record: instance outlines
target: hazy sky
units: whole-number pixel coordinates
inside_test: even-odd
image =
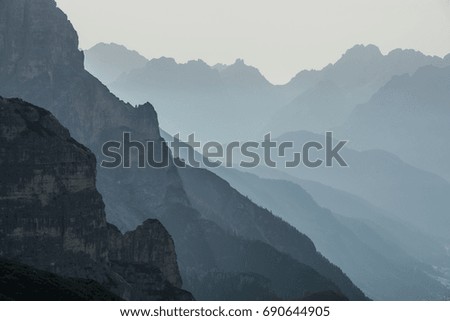
[[[396,48],[413,48],[429,54],[443,56],[450,52],[450,0],[227,0],[55,0],[68,15],[80,35],[80,47],[86,49],[99,42],[116,42],[138,51],[148,58],[164,56],[173,57],[180,62],[201,58],[211,65],[218,62],[231,63],[237,58],[243,58],[247,63],[258,67],[269,80],[275,83],[285,83],[301,69],[319,68],[338,59],[345,50],[356,44],[377,44],[384,53]]]

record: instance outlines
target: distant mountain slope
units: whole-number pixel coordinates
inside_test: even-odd
[[[343,124],[357,105],[367,102],[374,93],[396,75],[411,74],[415,72],[421,67],[429,65],[440,66],[448,66],[449,61],[438,57],[427,56],[417,51],[396,49],[384,56],[375,45],[364,46],[358,45],[348,50],[336,63],[327,66],[321,70],[302,71],[287,84],[284,90],[291,92],[297,92],[297,97],[283,108],[278,110],[272,121],[266,126],[266,130],[270,130],[278,135],[291,131],[304,130],[319,133]]]
[[[284,221],[276,217],[272,213],[257,206],[230,186],[227,182],[208,170],[187,167],[179,170],[184,184],[189,187],[186,191],[195,209],[200,212],[202,218],[214,221],[219,226],[226,231],[242,238],[263,242],[269,244],[280,252],[285,253],[302,263],[310,266],[336,284],[346,296],[352,299],[365,299],[362,293],[339,268],[332,264],[318,252],[310,239]]]
[[[123,74],[145,66],[148,61],[147,59],[135,51],[129,50],[124,46],[113,43],[110,44],[100,43],[85,51],[84,50],[85,60],[85,68],[100,80],[103,84],[108,85],[114,81]]]
[[[269,82],[256,68],[246,65],[243,60],[237,59],[235,64],[215,66],[211,67],[201,60],[184,63],[177,63],[174,59],[163,57],[151,60],[144,66],[124,73],[113,82],[109,82],[109,77],[105,76],[101,69],[107,68],[105,62],[110,61],[109,70],[116,70],[117,61],[107,57],[118,57],[116,45],[99,45],[105,56],[102,62],[97,61],[101,58],[91,57],[90,51],[86,51],[86,69],[105,83],[119,97],[134,104],[141,104],[150,100],[156,107],[161,120],[162,127],[173,134],[180,132],[185,135],[195,132],[198,138],[205,139],[218,139],[222,141],[254,137],[258,132],[248,126],[249,122],[261,127],[269,120],[275,107],[287,103],[290,98]],[[132,62],[136,60],[135,53],[128,50],[128,56],[119,56],[126,66],[128,61]],[[233,116],[240,114],[238,118]],[[98,49],[94,51],[100,53]]]
[[[256,68],[247,65],[241,60],[237,60],[234,64],[224,67],[220,71],[209,66],[201,60],[179,64],[170,58],[153,59],[144,67],[122,75],[118,80],[108,86],[119,97],[134,104],[138,104],[146,101],[152,101],[156,107],[161,120],[161,126],[172,134],[181,133],[185,135],[196,133],[197,138],[202,140],[211,139],[225,141],[255,137],[255,126],[262,126],[270,117],[274,108],[280,104],[284,99]],[[253,126],[249,126],[250,122],[254,122]]]
[[[401,242],[395,238],[402,239],[405,235],[405,227],[386,218],[382,225],[375,224],[369,218],[365,218],[366,213],[358,213],[359,217],[351,218],[338,214],[319,206],[305,190],[295,183],[282,180],[262,179],[254,175],[230,169],[221,168],[216,172],[229,182],[233,187],[259,205],[268,209],[288,222],[311,238],[317,246],[318,250],[349,274],[352,280],[372,298],[379,300],[424,300],[449,298],[450,290],[428,275],[434,272],[432,266],[424,263],[424,256],[415,259],[409,254],[410,250],[403,247],[404,243],[411,240],[406,238]],[[392,233],[384,230],[381,226],[388,226],[391,224],[397,228]],[[444,247],[436,243],[432,248],[435,253],[440,249],[444,252]],[[379,213],[372,213],[373,220],[380,222]],[[334,210],[335,202],[327,204]],[[340,202],[350,202],[347,197]],[[322,190],[318,195],[326,194]],[[436,272],[436,277],[442,276]],[[419,237],[418,232],[414,237]],[[441,257],[446,253],[440,253]]]
[[[95,281],[83,279],[76,279],[64,278],[48,272],[38,270],[28,266],[13,262],[0,259],[0,300],[23,301],[112,301],[121,300],[121,298],[108,291],[102,287]]]
[[[218,64],[212,67],[201,61],[192,61],[185,64],[178,64],[172,59],[166,58],[154,59],[145,66],[121,75],[117,80],[108,84],[109,88],[121,98],[134,104],[140,104],[146,101],[153,101],[162,120],[161,126],[172,134],[180,132],[186,135],[195,132],[200,140],[213,139],[223,142],[233,140],[255,139],[269,131],[279,135],[289,131],[306,130],[314,132],[321,132],[343,124],[357,105],[367,102],[373,94],[395,76],[414,73],[421,67],[430,65],[444,67],[450,64],[450,59],[424,55],[419,51],[395,49],[384,56],[375,45],[364,46],[359,44],[350,49],[336,62],[327,66],[321,70],[306,70],[299,73],[286,85],[272,86],[256,68],[247,65],[239,59],[232,65]],[[101,79],[105,77],[98,70],[102,65],[93,60],[87,55],[87,69]],[[106,57],[114,55],[117,50],[114,46],[104,47]],[[124,62],[136,60],[135,53],[129,51],[129,56],[120,57]],[[115,70],[115,65],[111,64],[110,69]]]
[[[263,177],[279,178],[283,179],[287,178],[282,174],[278,175],[279,171],[297,179],[314,181],[357,196],[386,211],[397,218],[410,224],[424,233],[440,239],[445,244],[449,241],[447,230],[450,223],[450,218],[447,214],[450,207],[450,201],[446,195],[450,195],[450,184],[440,177],[429,172],[410,166],[394,155],[381,150],[373,150],[360,152],[349,148],[343,148],[340,153],[349,166],[342,167],[335,163],[332,167],[323,166],[316,168],[309,168],[302,164],[293,168],[284,168],[284,161],[293,159],[293,150],[287,150],[285,157],[271,157],[280,164],[275,171],[263,165],[248,170]],[[302,131],[289,133],[274,140],[281,142],[293,142],[297,153],[302,147],[306,142],[318,142],[325,146],[325,137],[307,132]],[[313,149],[309,157],[314,160],[318,157],[324,157],[324,150],[317,152]]]
[[[422,233],[404,220],[400,220],[390,213],[374,206],[365,200],[354,195],[311,181],[305,181],[278,170],[268,169],[260,172],[273,179],[262,179],[250,174],[227,168],[219,168],[211,170],[226,180],[241,193],[248,196],[255,203],[270,210],[310,237],[317,245],[319,250],[350,274],[353,280],[374,298],[395,300],[401,298],[408,299],[447,298],[449,292],[439,281],[448,278],[441,268],[449,266],[450,260],[444,244]],[[221,192],[219,196],[212,197],[220,184],[201,184],[206,191],[195,193],[215,200],[227,211],[226,200],[232,199],[229,192]],[[163,137],[168,141],[174,140],[166,133],[162,132]],[[183,149],[180,157],[188,159],[187,151]],[[202,155],[195,152],[196,161],[201,161]],[[218,210],[212,209],[205,212],[211,215]],[[228,224],[229,218],[223,218],[224,224]]]
[[[450,195],[450,184],[438,176],[411,166],[392,154],[379,150],[373,150],[360,152],[345,147],[340,154],[348,163],[349,167],[341,167],[336,164],[332,167],[307,168],[303,165],[295,168],[281,169],[285,172],[295,177],[315,181],[361,197],[378,207],[386,210],[401,219],[408,222],[423,232],[448,241],[448,229],[450,225],[450,218],[447,214],[450,207],[450,201],[446,195]],[[290,141],[301,148],[305,142],[317,141],[325,145],[325,138],[320,135],[316,135],[306,132],[295,132],[281,136],[278,141]],[[289,151],[287,158],[292,159],[292,155]],[[310,156],[315,159],[315,153]]]
[[[316,182],[297,179],[289,177],[288,180],[294,182],[304,188],[320,206],[331,209],[336,213],[351,220],[355,219],[368,225],[377,231],[387,243],[396,244],[407,254],[422,262],[432,265],[441,266],[445,266],[450,265],[450,258],[445,247],[431,236],[426,235],[415,228],[407,221],[398,219],[392,214],[380,208],[374,206],[365,200],[354,195],[330,187]]]
[[[354,300],[361,300],[365,299],[364,295],[353,285],[338,284],[332,283],[339,278],[318,268],[314,265],[310,266],[303,263],[308,259],[296,260],[283,251],[277,250],[267,242],[261,242],[226,229],[210,220],[196,211],[186,208],[179,207],[171,211],[180,213],[173,219],[173,213],[166,217],[162,215],[161,220],[175,236],[175,243],[178,250],[182,276],[187,286],[199,300],[234,300],[238,298],[245,300],[261,300],[276,299],[291,300],[300,298],[311,292],[318,292],[328,289],[344,293]],[[312,249],[303,253],[306,258],[311,259],[317,256]],[[305,245],[301,241],[293,245],[298,247],[298,253],[302,255],[302,250]],[[321,268],[332,267],[328,262],[322,261]],[[231,279],[235,280],[234,285],[227,281]],[[312,245],[311,241],[307,240],[307,245]]]
[[[376,93],[369,102],[358,107],[352,114],[348,121],[339,132],[342,136],[351,138],[352,146],[359,149],[371,149],[375,148],[387,150],[399,156],[406,162],[439,175],[450,181],[450,143],[448,139],[450,135],[450,77],[450,67],[442,68],[429,66],[420,69],[412,75],[405,75],[394,78]]]
[[[225,67],[218,70],[224,83],[231,89],[252,93],[259,92],[263,90],[272,90],[273,86],[261,73],[257,68],[250,66],[246,65],[243,59],[237,59],[234,64]]]

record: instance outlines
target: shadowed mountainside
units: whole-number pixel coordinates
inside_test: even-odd
[[[0,189],[0,255],[5,258],[27,264],[65,277],[91,279],[96,281],[109,290],[124,299],[141,300],[188,300],[192,298],[189,293],[179,289],[182,285],[173,240],[162,225],[156,221],[148,220],[135,230],[124,235],[114,226],[107,223],[103,200],[96,188],[96,157],[85,147],[74,140],[66,129],[47,111],[17,99],[11,100],[0,98],[0,166],[0,175],[2,182]]]
[[[31,267],[10,261],[0,260],[0,300],[15,301],[112,301],[121,300],[121,298],[108,291],[102,287],[97,282],[89,280],[64,278],[52,273],[38,270]]]

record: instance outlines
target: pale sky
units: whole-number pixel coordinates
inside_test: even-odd
[[[231,64],[237,58],[243,58],[245,62],[258,68],[271,82],[279,84],[287,82],[301,69],[317,69],[337,60],[345,50],[356,44],[375,44],[385,53],[396,48],[413,48],[430,55],[444,56],[450,52],[450,0],[226,0],[56,0],[58,6],[66,12],[79,34],[81,48],[87,49],[99,42],[115,42],[136,50],[148,58],[173,57],[180,63],[201,58],[209,64],[222,63]]]

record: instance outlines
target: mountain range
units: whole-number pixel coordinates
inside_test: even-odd
[[[311,238],[319,251],[329,258],[345,271],[356,284],[370,297],[377,300],[424,300],[449,298],[450,291],[437,280],[446,276],[435,270],[429,262],[436,264],[444,263],[439,259],[447,255],[443,246],[412,229],[405,228],[406,224],[397,221],[382,211],[354,196],[329,190],[326,194],[327,187],[320,184],[302,181],[296,182],[278,179],[264,179],[252,174],[221,168],[218,173],[240,192],[259,205],[278,215]],[[311,194],[302,187],[311,185],[316,189]],[[328,200],[337,194],[333,201],[323,202],[323,195],[328,195]],[[357,211],[351,211],[348,207],[364,205]],[[311,195],[319,195],[320,206]],[[339,214],[328,209],[340,209]],[[345,204],[347,208],[339,208],[339,204]],[[389,231],[385,226],[396,227]],[[367,218],[361,213],[371,213]],[[411,248],[407,243],[413,243],[415,248]]]
[[[74,230],[79,219],[90,226],[97,226],[100,230],[96,235],[107,233],[108,237],[99,241],[98,256],[115,262],[113,271],[127,278],[136,289],[136,298],[143,298],[157,288],[150,282],[139,283],[138,278],[143,272],[158,277],[149,267],[144,271],[134,263],[148,262],[152,255],[145,254],[147,250],[154,250],[138,240],[146,236],[163,243],[161,222],[173,239],[177,255],[180,272],[186,288],[198,299],[300,299],[313,293],[335,293],[353,300],[368,299],[342,271],[319,253],[310,239],[285,222],[249,201],[212,173],[190,168],[180,171],[174,165],[165,168],[138,168],[109,170],[97,165],[96,187],[100,194],[81,195],[75,204],[83,204],[89,209],[97,205],[99,224],[81,216],[73,202],[66,201],[64,206],[72,208]],[[78,48],[78,36],[67,18],[53,0],[0,0],[0,53],[0,94],[9,97],[18,97],[47,109],[69,130],[73,138],[72,143],[84,150],[90,160],[90,188],[93,188],[95,158],[79,143],[90,149],[99,160],[102,156],[100,147],[107,141],[120,139],[125,131],[130,132],[135,140],[154,143],[155,151],[167,148],[160,134],[158,120],[154,107],[147,102],[137,107],[124,103],[110,93],[104,85],[84,69],[84,55]],[[17,243],[14,247],[5,247],[5,256],[14,256],[18,261],[48,270],[52,268],[51,252],[33,251],[28,258],[22,258],[28,245],[27,235],[34,241],[40,234],[33,228],[28,235],[18,220],[14,221],[5,237]],[[208,196],[197,189],[205,180],[213,187],[234,195],[234,201],[230,203],[230,211],[225,213]],[[32,211],[24,207],[23,217],[33,221]],[[200,61],[184,67],[205,69]],[[159,249],[167,252],[170,248],[170,241]],[[175,265],[162,261],[162,267],[169,269]],[[69,249],[78,246],[80,242],[68,242]],[[56,247],[55,254],[64,254],[63,249]],[[86,272],[86,277],[95,279],[97,275]],[[237,211],[243,205],[249,211]],[[44,208],[43,213],[48,216],[51,212]],[[20,238],[14,239],[14,233],[19,233]],[[181,279],[176,279],[175,285],[180,285]],[[161,84],[168,82],[161,76]],[[105,205],[104,213],[102,207],[101,198]],[[40,260],[41,254],[48,258]],[[30,130],[36,129],[33,122]],[[91,206],[88,200],[96,202]],[[43,246],[37,240],[36,246]]]
[[[270,130],[276,135],[281,135],[287,132],[302,130],[322,133],[327,130],[333,129],[343,124],[357,105],[367,102],[377,91],[395,76],[415,73],[421,67],[431,65],[439,67],[449,66],[450,61],[449,57],[443,58],[432,56],[427,56],[418,51],[395,49],[384,56],[375,45],[356,45],[343,54],[341,58],[334,64],[330,64],[321,70],[302,71],[298,74],[286,85],[290,90],[294,90],[301,93],[287,105],[278,110],[277,115],[272,122],[267,125],[266,130]]]
[[[220,167],[210,170],[225,180],[221,186],[229,184],[248,199],[289,223],[313,240],[319,251],[348,273],[351,279],[371,298],[379,300],[415,300],[448,299],[449,291],[442,282],[447,279],[446,268],[450,263],[446,248],[446,243],[420,231],[406,220],[402,220],[388,211],[373,205],[362,197],[315,182],[301,179],[295,176],[296,172],[282,172],[281,170],[257,168],[252,171],[269,178],[263,178],[231,168]],[[199,198],[198,203],[203,207],[205,203],[199,195],[206,195],[220,205],[222,212],[214,208],[207,209],[212,215],[225,216],[234,211],[227,202],[235,197],[223,188],[219,190],[206,179],[202,181],[197,178],[198,190],[195,197]],[[195,153],[195,159],[200,162],[204,156],[192,149],[190,153]],[[189,159],[187,149],[182,149],[180,158]],[[173,137],[162,131],[165,141],[173,141]],[[181,172],[183,179],[187,176],[182,168]],[[243,227],[231,227],[237,231]],[[243,207],[240,211],[250,211]]]
[[[312,239],[320,251],[345,271],[366,294],[375,299],[427,299],[448,297],[448,250],[448,184],[444,179],[449,172],[446,168],[446,119],[447,67],[450,62],[450,55],[443,58],[425,55],[415,50],[394,50],[385,55],[374,45],[357,45],[346,52],[337,62],[319,70],[302,71],[284,86],[272,86],[256,69],[238,60],[232,65],[219,64],[211,67],[201,61],[178,64],[174,59],[164,58],[150,60],[147,65],[125,72],[108,86],[121,98],[137,103],[137,99],[157,99],[159,108],[175,110],[166,119],[181,119],[176,125],[161,123],[162,127],[173,133],[191,133],[190,128],[201,128],[208,134],[199,136],[226,142],[233,138],[228,133],[222,134],[223,128],[230,129],[240,140],[251,139],[270,131],[279,135],[278,142],[293,141],[297,147],[308,141],[323,141],[322,132],[333,129],[338,137],[351,141],[343,153],[350,166],[308,170],[304,168],[275,170],[260,167],[252,171],[264,179],[222,168],[213,171],[253,202],[269,210]],[[201,190],[191,197],[210,215],[221,217],[232,211],[220,197],[210,193],[217,189],[205,180],[197,189]],[[247,98],[252,95],[256,97],[278,97],[278,101],[262,98],[271,105],[255,105]],[[221,205],[223,211],[208,207],[202,197],[204,193]],[[202,181],[185,174],[188,170],[180,170],[184,185]],[[225,93],[233,93],[241,105],[237,113],[229,97]],[[167,82],[161,87],[155,75],[167,76]],[[169,134],[162,135],[167,140],[173,140]],[[199,102],[208,100],[207,107]],[[217,194],[230,195],[223,190]],[[161,69],[155,68],[157,60]]]
[[[284,85],[272,85],[255,67],[249,66],[238,58],[234,64],[210,66],[200,60],[180,64],[171,58],[158,58],[149,60],[145,66],[129,68],[113,81],[101,71],[103,65],[90,57],[103,56],[107,57],[114,56],[118,57],[110,65],[110,71],[127,62],[136,61],[136,53],[121,47],[121,55],[115,54],[118,45],[101,43],[86,51],[87,69],[109,87],[119,97],[134,104],[139,104],[149,100],[154,103],[162,121],[161,126],[171,134],[180,133],[184,135],[195,133],[200,140],[216,140],[223,142],[261,138],[268,131],[278,136],[291,131],[305,130],[320,133],[341,126],[357,106],[366,102],[381,88],[395,76],[413,74],[420,68],[426,66],[446,67],[450,65],[450,55],[444,58],[433,56],[427,56],[418,51],[396,49],[385,55],[374,45],[357,45],[345,52],[338,61],[319,70],[307,70],[299,72],[290,82]]]
[[[172,134],[180,133],[184,135],[195,133],[197,138],[202,140],[211,139],[222,141],[237,140],[256,135],[247,125],[251,115],[257,114],[258,118],[253,120],[261,127],[270,119],[272,107],[283,103],[285,99],[273,91],[273,87],[256,68],[246,65],[243,60],[238,60],[233,64],[220,70],[211,67],[201,60],[178,64],[173,58],[162,58],[150,60],[143,68],[135,69],[123,74],[108,86],[119,97],[134,104],[150,101],[157,107],[157,111],[162,121],[161,126]]]
[[[0,290],[0,299],[36,299],[36,285],[74,300],[321,300],[445,300],[450,298],[449,212],[450,178],[448,138],[450,73],[450,55],[443,58],[425,55],[418,51],[396,49],[384,55],[375,45],[358,45],[345,52],[339,60],[319,70],[303,70],[285,85],[272,85],[258,69],[238,59],[231,65],[219,64],[211,66],[199,59],[182,63],[166,57],[149,59],[120,45],[103,43],[81,52],[76,31],[54,0],[0,0],[0,96],[0,114],[0,271],[16,271],[21,278],[0,277],[6,290]],[[340,153],[349,166],[284,168],[283,161],[293,157],[293,150],[275,158],[278,167],[259,166],[243,171],[230,168],[195,168],[184,163],[185,153],[174,158],[168,144],[178,132],[182,139],[193,132],[201,142],[216,140],[222,144],[235,140],[260,142],[264,134],[271,131],[277,143],[292,142],[297,147],[312,141],[325,144],[324,131],[333,130],[335,138],[349,141]],[[168,157],[168,167],[139,167],[134,156],[131,168],[107,169],[100,165],[105,156],[101,147],[109,141],[122,141],[125,131],[136,141],[148,146],[157,158]],[[25,292],[11,291],[12,282],[28,288]],[[311,159],[321,154],[312,152]]]
[[[278,177],[283,179],[287,176],[277,176],[280,171],[285,173],[294,178],[313,181],[355,195],[388,212],[396,218],[407,222],[423,232],[441,240],[442,244],[447,245],[450,219],[447,214],[450,207],[448,196],[450,192],[450,186],[448,182],[439,176],[412,166],[401,160],[398,156],[382,150],[372,150],[358,151],[345,146],[340,152],[341,157],[347,162],[348,167],[341,167],[335,163],[330,167],[309,168],[303,165],[292,168],[279,167],[277,171],[263,166],[251,169],[251,171],[264,177]],[[297,148],[302,146],[307,142],[318,142],[325,146],[325,136],[303,131],[284,134],[275,140],[279,142],[292,142]],[[286,151],[285,157],[273,158],[280,163],[286,159],[293,159],[294,150]],[[311,160],[321,156],[319,152],[310,154]]]

